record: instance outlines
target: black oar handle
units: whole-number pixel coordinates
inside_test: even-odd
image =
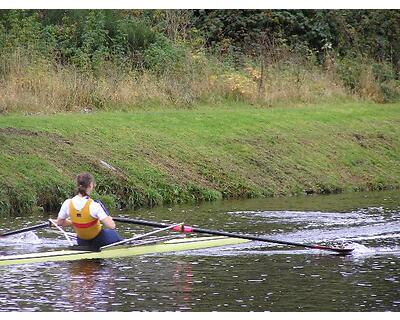
[[[245,239],[250,240],[267,242],[272,243],[288,245],[301,247],[306,248],[331,251],[342,254],[349,254],[354,250],[347,248],[340,248],[323,246],[311,244],[304,244],[298,243],[279,240],[271,239],[265,237],[243,234],[239,234],[222,231],[205,229],[193,227],[183,226],[181,231],[186,232],[193,232],[205,234],[209,234],[223,236]],[[133,219],[120,217],[115,217],[114,220],[118,222],[129,223],[133,224],[150,226],[155,227],[166,227],[170,225],[168,224],[142,220]]]
[[[21,229],[8,232],[1,234],[0,237],[8,236],[17,234],[26,232],[31,231],[42,228],[50,226],[49,222],[45,222],[40,224],[28,227]]]

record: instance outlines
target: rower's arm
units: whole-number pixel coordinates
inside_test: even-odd
[[[116,227],[116,225],[114,221],[111,216],[108,216],[106,217],[102,220],[101,221],[105,228],[110,229],[115,229]]]
[[[56,225],[64,227],[68,227],[72,226],[72,223],[69,218],[68,220],[69,214],[69,207],[71,199],[66,199],[68,200],[65,200],[61,207],[57,217],[57,219],[51,219],[53,223],[58,224]]]

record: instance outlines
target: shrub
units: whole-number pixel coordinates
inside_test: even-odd
[[[158,35],[155,42],[149,45],[148,49],[144,50],[144,60],[146,68],[147,68],[157,73],[162,74],[167,72],[178,73],[182,70],[188,53],[187,49],[183,46],[175,44],[170,40],[164,36]]]
[[[399,98],[400,94],[399,80],[396,77],[396,73],[394,70],[392,65],[388,63],[375,61],[369,58],[357,55],[359,56],[347,56],[337,59],[336,66],[336,70],[339,78],[348,89],[353,93],[361,97],[369,98],[377,102],[388,102]]]

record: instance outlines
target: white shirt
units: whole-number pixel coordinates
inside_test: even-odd
[[[82,197],[78,195],[77,195],[71,199],[68,199],[64,201],[58,214],[58,218],[61,219],[67,219],[69,216],[69,209],[70,201],[73,201],[73,205],[77,210],[81,210],[85,205],[88,200],[88,197]],[[89,211],[91,216],[96,219],[102,220],[108,216],[106,212],[103,208],[101,204],[95,201],[92,201],[89,207]]]

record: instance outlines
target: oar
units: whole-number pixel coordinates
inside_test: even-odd
[[[172,225],[159,229],[155,230],[145,234],[135,236],[131,238],[123,240],[107,245],[100,247],[101,250],[107,248],[119,245],[124,244],[137,240],[144,238],[144,237],[152,235],[164,231],[178,227],[182,227],[183,226],[183,222],[179,224]]]
[[[62,233],[67,240],[71,246],[73,246],[73,242],[71,240],[68,234],[59,226],[58,226],[56,222],[51,219],[49,219],[50,226],[51,225],[53,225],[58,231]]]
[[[279,240],[271,239],[264,237],[252,235],[232,233],[223,231],[205,229],[194,227],[186,226],[182,226],[172,229],[175,231],[185,232],[189,233],[191,232],[223,236],[246,239],[250,240],[267,242],[272,243],[295,246],[300,247],[320,250],[324,250],[331,251],[344,255],[350,254],[354,249],[348,248],[329,247],[313,244],[304,244],[298,243]],[[155,227],[168,227],[168,224],[160,223],[149,221],[133,219],[126,218],[120,217],[114,217],[113,220],[119,222],[150,226]]]
[[[43,223],[29,227],[24,228],[17,230],[12,231],[1,234],[0,237],[3,237],[18,234],[34,230],[42,228],[49,227],[49,222],[45,222]]]

